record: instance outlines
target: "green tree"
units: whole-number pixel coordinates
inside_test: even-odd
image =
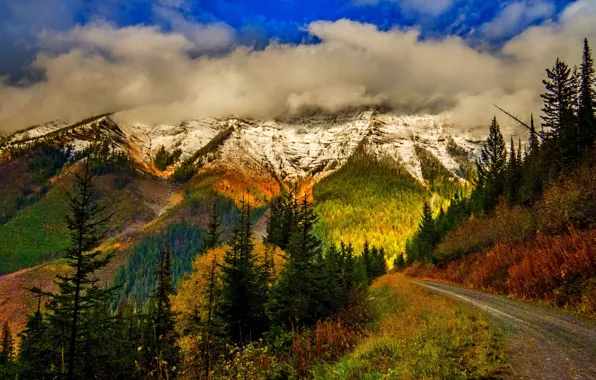
[[[418,229],[412,238],[406,243],[406,249],[407,263],[411,264],[416,261],[430,261],[433,257],[433,250],[438,242],[438,235],[437,230],[430,206],[427,202],[423,207],[423,214]]]
[[[233,342],[243,344],[260,337],[265,330],[266,323],[263,319],[264,302],[261,292],[261,285],[254,247],[252,240],[252,231],[250,211],[250,206],[243,201],[240,216],[234,229],[229,243],[230,247],[225,253],[224,262],[221,267],[222,295],[222,303],[219,315],[226,327]]]
[[[268,315],[274,325],[288,328],[301,323],[309,325],[317,321],[323,312],[324,307],[321,301],[324,297],[322,289],[323,284],[321,267],[317,261],[321,256],[321,243],[314,233],[313,229],[317,219],[305,195],[299,207],[295,228],[293,230],[287,250],[288,259],[281,272],[277,283],[272,287],[270,296],[267,305]]]
[[[509,156],[506,172],[506,186],[505,193],[509,202],[513,204],[517,202],[519,189],[522,175],[521,170],[521,157],[516,152],[512,136],[511,138]]]
[[[109,297],[113,294],[113,290],[100,287],[98,278],[93,275],[106,266],[112,257],[96,249],[103,236],[103,228],[110,217],[103,216],[104,210],[94,199],[92,180],[93,176],[89,169],[91,159],[87,158],[84,162],[83,172],[75,174],[75,193],[68,193],[70,212],[65,221],[70,234],[71,246],[64,253],[64,259],[70,268],[67,275],[57,275],[58,292],[45,294],[51,298],[48,308],[50,312],[48,319],[55,341],[60,347],[66,358],[60,366],[67,379],[86,378],[100,374],[106,363],[102,363],[97,357],[101,350],[97,349],[96,338],[107,331],[99,329],[108,318],[103,311]],[[99,316],[106,320],[98,320]]]
[[[503,194],[507,159],[505,144],[499,125],[494,116],[489,131],[489,135],[482,148],[479,160],[477,161],[478,183],[478,188],[482,197],[482,209],[489,210],[493,208],[499,196]]]
[[[8,321],[5,321],[2,328],[2,340],[0,343],[0,366],[8,364],[13,362],[15,353],[14,350],[14,343],[12,333],[9,326]]]
[[[286,250],[290,242],[291,235],[296,223],[298,212],[298,204],[295,189],[292,188],[288,191],[283,191],[279,198],[276,199],[271,203],[269,212],[270,212],[267,224],[267,233],[265,238],[265,242],[279,247],[283,250]]]
[[[218,247],[221,243],[221,234],[222,236],[221,227],[221,222],[219,218],[217,207],[217,203],[218,202],[214,201],[212,207],[209,223],[207,227],[207,233],[203,240],[202,250],[204,253],[214,248]]]
[[[579,100],[579,107],[578,114],[580,129],[580,142],[582,150],[590,146],[596,138],[596,120],[594,104],[596,97],[596,93],[595,89],[596,81],[593,56],[589,44],[588,39],[585,39],[581,68],[581,74]]]
[[[168,247],[160,250],[160,261],[156,273],[156,286],[149,300],[149,335],[147,347],[147,351],[150,356],[148,368],[152,376],[156,376],[161,379],[171,378],[175,376],[178,359],[178,351],[175,344],[176,336],[174,328],[175,316],[171,308],[171,304],[170,297],[175,294],[175,290],[171,273],[172,265],[171,251]]]
[[[566,63],[557,58],[555,65],[551,69],[547,69],[547,79],[543,81],[546,91],[541,96],[544,102],[543,113],[543,127],[547,129],[548,135],[554,144],[558,166],[555,170],[570,168],[578,154],[578,142],[577,119],[575,114],[577,90],[571,70]]]
[[[32,288],[31,291],[37,295],[38,301],[37,309],[35,313],[29,317],[25,329],[20,333],[21,343],[19,353],[20,374],[27,379],[40,379],[56,377],[56,374],[51,374],[52,363],[58,363],[59,359],[58,354],[50,335],[48,332],[48,325],[41,311],[41,300],[44,294],[40,288]]]

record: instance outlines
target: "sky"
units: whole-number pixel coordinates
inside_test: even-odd
[[[544,71],[558,56],[573,64],[580,62],[583,37],[596,38],[596,0],[316,0],[221,0],[199,1],[177,0],[0,0],[0,133],[55,119],[75,120],[103,112],[115,112],[128,122],[173,123],[189,118],[239,116],[271,118],[313,107],[332,112],[348,107],[390,105],[399,112],[444,114],[460,125],[482,124],[493,115],[492,104],[496,102],[521,116],[540,111],[539,96]]]

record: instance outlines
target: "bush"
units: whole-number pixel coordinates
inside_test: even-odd
[[[536,229],[535,219],[531,211],[520,206],[516,206],[511,209],[506,203],[500,203],[492,216],[473,217],[458,228],[448,233],[443,241],[437,248],[436,256],[441,260],[448,261],[462,257],[475,252],[479,252],[492,247],[499,242],[519,242],[534,238]]]

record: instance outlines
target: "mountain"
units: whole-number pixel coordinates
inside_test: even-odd
[[[61,271],[60,253],[68,244],[64,220],[66,209],[64,191],[71,189],[72,177],[69,173],[80,169],[77,161],[88,147],[101,142],[107,149],[104,157],[108,162],[95,179],[100,198],[114,216],[102,248],[116,252],[116,258],[101,278],[108,283],[115,277],[139,303],[150,288],[158,253],[157,245],[171,243],[174,247],[176,279],[189,271],[198,246],[197,241],[207,223],[212,202],[216,199],[226,230],[233,225],[237,212],[236,204],[243,197],[255,206],[253,218],[256,233],[263,236],[268,203],[284,189],[297,184],[301,192],[314,199],[319,220],[316,231],[326,244],[342,241],[353,244],[358,253],[365,241],[385,248],[390,260],[403,251],[405,240],[416,229],[424,201],[431,201],[436,209],[448,202],[449,194],[466,186],[469,166],[477,154],[482,136],[480,130],[457,128],[445,119],[429,115],[402,116],[374,111],[356,111],[332,115],[322,114],[266,121],[239,118],[191,120],[169,125],[148,125],[123,121],[116,115],[98,115],[73,124],[55,121],[17,132],[0,141],[0,258],[0,287],[33,282],[52,288],[51,274]],[[24,289],[13,294],[0,308],[0,315],[23,315]],[[158,154],[168,155],[165,167],[155,164]]]
[[[412,116],[400,116],[372,111],[356,112],[334,115],[318,115],[288,119],[261,121],[238,118],[191,120],[172,125],[149,125],[123,122],[111,115],[101,115],[71,125],[56,121],[24,130],[7,137],[0,147],[0,156],[15,148],[21,148],[47,141],[59,141],[72,145],[75,151],[80,151],[99,139],[108,141],[113,149],[124,152],[136,161],[141,169],[168,178],[182,161],[192,159],[194,164],[204,169],[221,169],[259,175],[270,175],[284,183],[299,181],[319,181],[343,166],[363,143],[372,155],[391,159],[402,164],[412,176],[424,182],[420,160],[417,156],[415,146],[420,147],[430,152],[446,168],[458,177],[462,177],[460,165],[447,149],[450,141],[472,154],[476,154],[482,135],[476,130],[461,130],[450,125],[446,119],[430,115]],[[154,167],[153,161],[156,154],[161,147],[170,152],[181,149],[180,160],[162,173]],[[204,150],[211,144],[212,151]],[[219,139],[215,145],[213,139]]]

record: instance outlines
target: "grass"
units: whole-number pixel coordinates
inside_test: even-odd
[[[490,325],[485,317],[479,312],[463,308],[453,301],[434,295],[412,284],[402,274],[389,274],[376,281],[371,288],[370,297],[377,310],[377,318],[373,324],[371,333],[359,343],[353,352],[332,363],[320,363],[313,371],[313,378],[318,379],[462,379],[497,378],[504,373],[505,367],[503,340],[500,334]]]
[[[0,268],[0,276],[56,259],[69,244],[69,237],[66,227],[65,217],[69,210],[68,202],[65,190],[71,191],[71,178],[57,177],[62,182],[53,186],[43,198],[32,206],[22,209],[7,223],[0,226],[0,257],[2,261]],[[111,235],[125,228],[134,221],[141,219],[148,219],[150,213],[142,202],[138,202],[129,189],[116,190],[113,186],[113,175],[95,177],[94,181],[100,194],[99,201],[106,204],[106,213],[113,213],[108,228]]]
[[[11,220],[0,227],[0,255],[2,262],[0,269],[0,275],[10,273],[20,269],[30,267],[57,257],[59,252],[67,246],[68,240],[64,219],[67,209],[64,205],[66,204],[66,197],[64,191],[60,188],[53,188],[42,200],[30,207],[23,209]]]

